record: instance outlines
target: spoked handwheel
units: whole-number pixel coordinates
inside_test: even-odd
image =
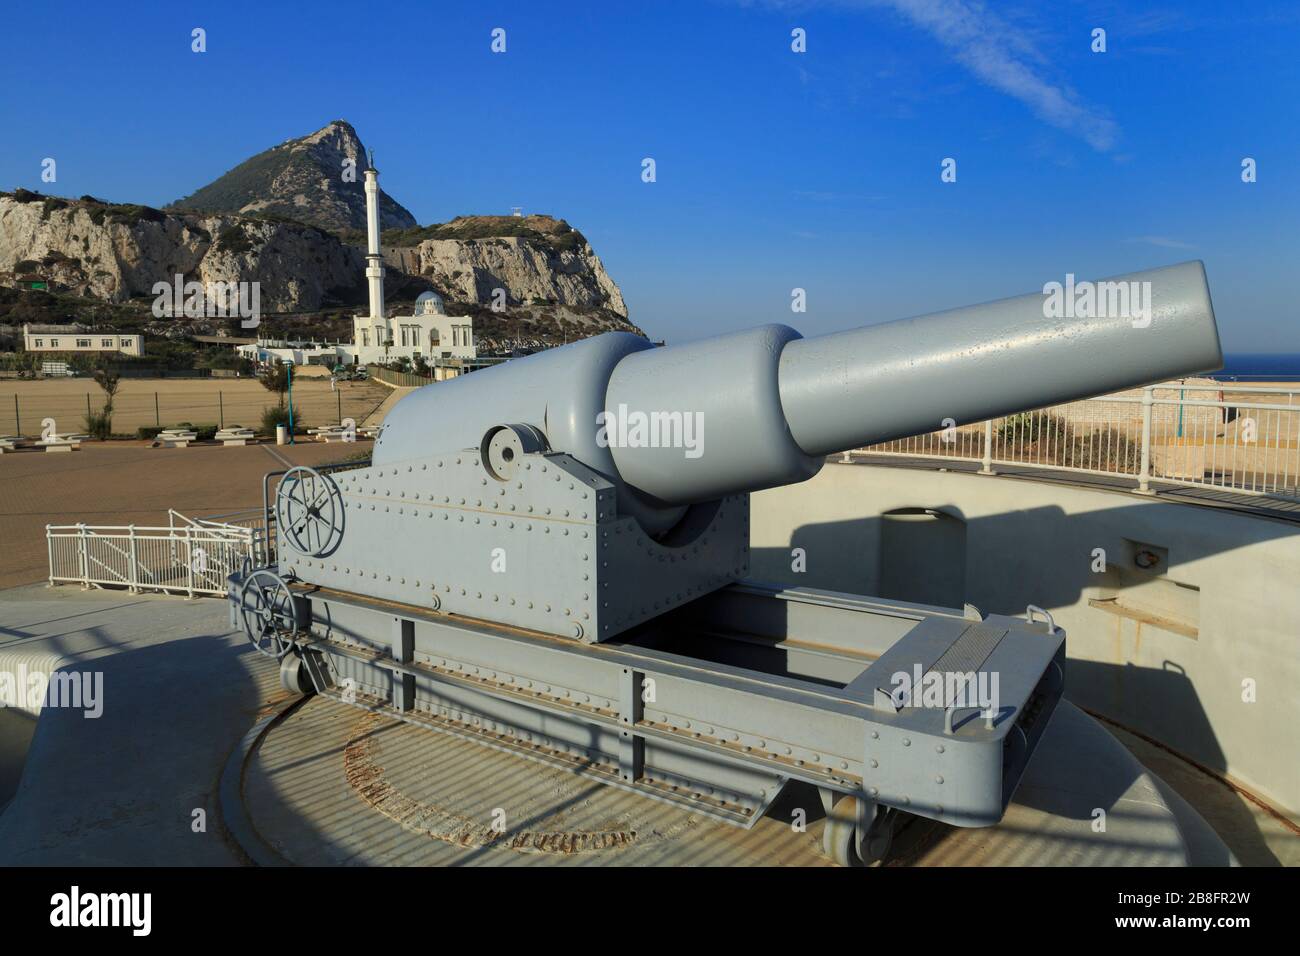
[[[243,584],[240,597],[240,612],[246,635],[258,651],[272,658],[281,659],[293,648],[299,626],[296,602],[285,581],[272,571],[263,569],[252,573]]]
[[[321,557],[333,552],[342,537],[344,511],[341,493],[333,480],[309,467],[297,466],[286,472],[279,485],[276,498],[276,516],[278,529],[282,540],[301,553],[313,557]]]
[[[895,817],[894,809],[857,797],[845,797],[836,802],[827,817],[823,832],[823,849],[827,856],[841,866],[862,867],[884,859],[891,847]]]

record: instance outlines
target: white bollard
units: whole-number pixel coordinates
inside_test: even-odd
[[[276,426],[276,439],[277,445],[283,445],[287,444],[288,436],[288,432],[287,425],[281,424]]]

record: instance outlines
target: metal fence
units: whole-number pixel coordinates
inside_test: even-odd
[[[223,427],[237,425],[260,429],[264,412],[281,407],[280,397],[248,379],[168,380],[154,389],[146,379],[124,382],[114,401],[112,424],[114,434],[134,436],[140,428],[163,428],[183,425]],[[53,419],[58,432],[86,431],[86,417],[102,410],[106,396],[91,380],[77,378],[58,381],[0,381],[0,435],[39,436],[47,419]],[[294,377],[292,401],[295,420],[315,426],[338,422],[349,416],[362,424],[389,395],[386,389],[348,382],[331,386],[329,377]]]
[[[404,387],[419,387],[472,371],[503,363],[509,359],[502,357],[480,357],[473,359],[435,359],[429,364],[430,370],[428,376],[394,370],[384,366],[368,365],[369,374],[372,378],[393,386]],[[435,369],[443,370],[443,378],[439,379]]]
[[[377,380],[393,386],[404,387],[420,387],[433,383],[433,376],[424,376],[406,372],[400,372],[380,366],[369,366],[369,375]]]
[[[936,431],[859,449],[872,454],[981,462],[985,474],[1000,464],[1133,478],[1137,490],[1149,493],[1152,480],[1214,488],[1293,501],[1300,497],[1300,386],[1253,386],[1206,384],[1202,381],[1158,385],[963,426],[948,425]]]
[[[266,546],[262,532],[256,528],[189,519],[172,511],[167,527],[63,525],[48,525],[49,584],[80,583],[85,587],[124,586],[134,592],[147,590],[196,595],[226,595],[226,578],[247,563],[254,568],[265,564]]]
[[[205,524],[247,529],[253,532],[257,541],[259,561],[254,564],[254,568],[269,566],[273,561],[276,552],[277,528],[274,516],[274,509],[251,508],[229,513],[206,516],[198,520]],[[275,475],[280,475],[284,472],[276,472]]]

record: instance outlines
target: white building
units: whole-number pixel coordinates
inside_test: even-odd
[[[390,316],[385,308],[383,281],[385,273],[380,245],[377,172],[373,167],[365,171],[366,183],[368,248],[366,273],[369,289],[369,313],[354,317],[354,338],[351,344],[327,344],[260,340],[256,343],[238,346],[240,354],[258,363],[277,361],[297,364],[384,364],[404,358],[413,361],[420,357],[432,367],[434,380],[442,380],[495,361],[491,359],[479,360],[474,340],[472,316],[447,316],[442,297],[434,292],[424,292],[416,299],[412,315]]]
[[[287,362],[298,366],[311,365],[321,365],[331,368],[342,361],[347,361],[343,356],[342,350],[349,346],[329,343],[295,342],[259,339],[256,343],[244,344],[237,347],[238,354],[260,365],[272,362]]]
[[[383,282],[384,270],[380,241],[378,206],[378,174],[373,164],[365,171],[366,183],[368,247],[366,273],[369,289],[369,314],[354,317],[354,340],[352,346],[339,346],[339,352],[350,363],[387,363],[404,357],[411,360],[422,358],[432,366],[439,366],[439,360],[458,360],[451,365],[478,358],[474,343],[472,316],[453,317],[446,314],[442,297],[433,292],[425,292],[417,298],[412,316],[389,316],[385,308]]]
[[[139,357],[143,355],[143,335],[96,332],[87,331],[77,326],[39,325],[23,324],[24,348],[30,352],[119,352],[126,355]]]
[[[472,317],[454,317],[446,314],[442,297],[433,292],[424,292],[417,299],[411,316],[376,317],[372,315],[354,317],[354,343],[352,347],[342,346],[341,350],[350,351],[357,357],[353,360],[362,363],[382,363],[405,357],[412,360],[420,356],[434,366],[436,359],[476,359],[477,353],[473,338]]]

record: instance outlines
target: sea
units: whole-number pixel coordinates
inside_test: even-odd
[[[1281,382],[1300,381],[1300,353],[1225,353],[1223,370],[1208,374],[1210,378],[1224,381],[1255,382]]]

